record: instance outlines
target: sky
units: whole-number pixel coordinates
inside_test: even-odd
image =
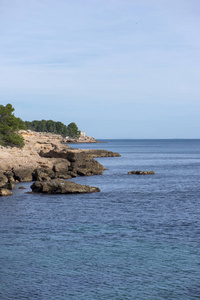
[[[29,121],[42,119],[60,121],[67,125],[72,122],[76,123],[81,131],[85,131],[86,135],[101,139],[118,138],[152,139],[179,138],[200,138],[200,0],[194,0],[16,0],[0,0],[0,104],[5,105],[10,102],[15,109],[15,116]]]

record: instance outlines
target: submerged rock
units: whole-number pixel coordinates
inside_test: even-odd
[[[100,192],[100,189],[97,187],[91,187],[87,185],[83,185],[70,181],[66,181],[62,179],[53,179],[55,180],[43,182],[39,181],[34,182],[31,186],[32,191],[35,193],[57,194],[72,194],[87,193]]]
[[[129,172],[128,173],[128,174],[143,175],[151,175],[155,174],[154,171],[131,171]]]

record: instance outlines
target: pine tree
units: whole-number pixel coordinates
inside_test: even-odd
[[[17,134],[17,132],[21,129],[26,129],[26,127],[24,123],[20,118],[16,118],[14,114],[14,109],[11,104],[7,104],[6,106],[0,105],[0,145],[5,146],[16,146],[22,148],[24,145],[24,141],[22,137]]]

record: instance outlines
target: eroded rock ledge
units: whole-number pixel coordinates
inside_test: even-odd
[[[25,140],[25,145],[23,149],[6,147],[0,147],[0,190],[3,189],[9,190],[14,188],[14,183],[17,182],[40,181],[47,181],[58,178],[67,179],[78,176],[83,176],[98,175],[102,174],[105,169],[100,163],[96,161],[93,157],[120,156],[116,154],[105,150],[89,150],[71,149],[68,145],[64,144],[65,140],[61,136],[48,133],[39,133],[29,130],[20,132]]]

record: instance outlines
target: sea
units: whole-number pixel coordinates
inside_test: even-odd
[[[121,157],[96,159],[106,168],[103,175],[74,178],[74,182],[100,187],[101,193],[74,195],[57,195],[29,194],[31,183],[17,183],[12,196],[0,198],[0,300],[7,300],[44,300],[127,300],[153,300],[162,299],[187,300],[200,299],[200,140],[139,140],[103,140],[98,144],[75,144],[70,146],[75,148],[90,149],[104,149],[120,153]],[[131,170],[154,171],[155,175],[127,175]],[[26,189],[19,189],[22,185]]]

